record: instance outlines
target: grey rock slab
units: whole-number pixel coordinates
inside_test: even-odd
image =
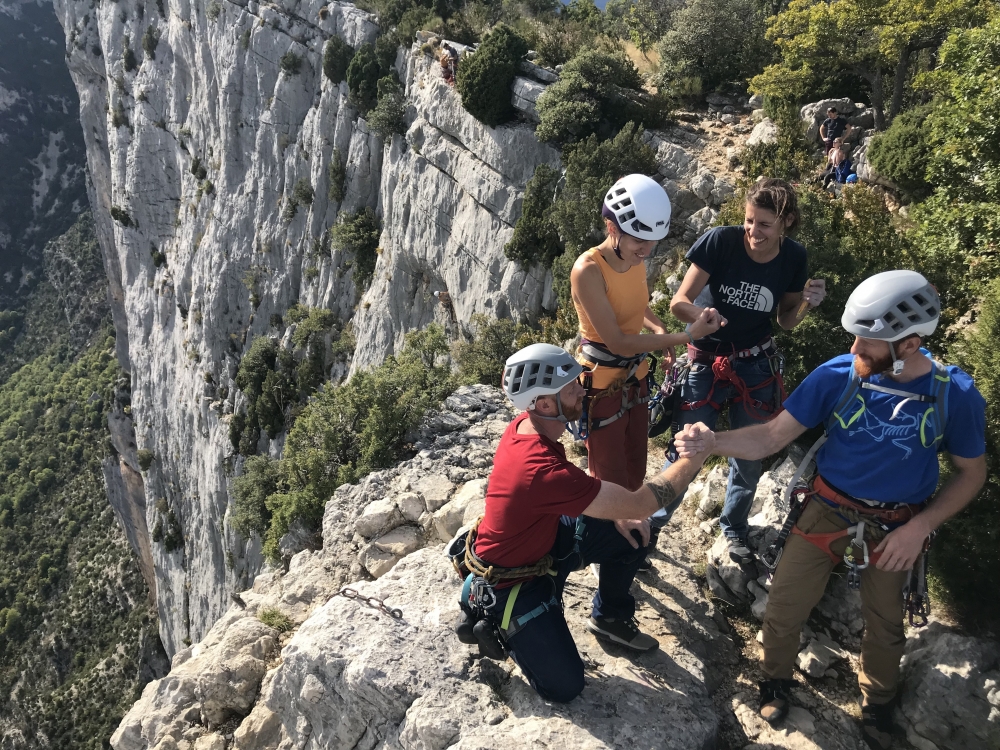
[[[765,118],[757,122],[746,141],[747,147],[763,144],[773,143],[777,141],[778,131],[777,125],[770,118]]]
[[[420,530],[414,526],[405,525],[397,528],[373,541],[374,546],[399,558],[403,557],[414,552],[423,545],[423,536]]]
[[[411,522],[417,522],[423,516],[426,511],[426,507],[422,494],[411,492],[406,492],[396,497],[395,504],[399,509],[404,519]]]
[[[423,497],[428,511],[434,512],[440,509],[448,500],[455,487],[454,483],[443,474],[433,474],[420,479],[414,484],[415,489],[419,491]]]
[[[354,525],[355,530],[364,537],[369,539],[384,533],[403,523],[403,517],[394,501],[390,499],[379,499],[368,504]]]

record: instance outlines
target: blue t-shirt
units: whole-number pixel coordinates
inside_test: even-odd
[[[759,263],[750,257],[744,245],[744,228],[740,226],[725,226],[711,229],[698,239],[686,255],[687,259],[710,275],[706,287],[710,290],[713,304],[728,321],[726,325],[710,336],[697,341],[694,345],[705,351],[729,351],[753,347],[772,334],[772,320],[783,295],[789,292],[802,292],[807,278],[807,260],[805,247],[785,237],[775,258],[765,263]]]
[[[931,405],[927,402],[907,401],[892,419],[893,410],[903,401],[903,397],[862,389],[865,408],[861,416],[846,429],[838,425],[831,428],[828,439],[817,454],[818,472],[834,487],[854,497],[884,502],[920,503],[936,490],[939,476],[938,451],[943,450],[961,458],[975,458],[985,453],[985,402],[970,376],[956,366],[949,366],[948,406],[944,437],[926,449],[921,442],[920,426],[923,415]],[[786,400],[784,406],[797,421],[808,428],[823,424],[828,420],[848,385],[853,355],[848,354],[834,358],[814,370]],[[878,374],[867,381],[904,391],[933,396],[932,372],[903,384]],[[852,416],[858,408],[848,408]]]

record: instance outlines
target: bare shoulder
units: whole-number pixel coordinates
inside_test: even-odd
[[[603,279],[603,275],[597,262],[590,252],[584,252],[575,260],[571,273],[571,280],[578,281]]]

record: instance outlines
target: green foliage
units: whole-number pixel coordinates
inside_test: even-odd
[[[258,615],[258,619],[264,624],[280,633],[291,631],[295,627],[295,623],[286,615],[276,608],[264,608]]]
[[[112,111],[112,125],[114,128],[125,127],[131,129],[131,125],[121,99],[119,99]]]
[[[211,21],[217,20],[221,12],[222,7],[218,0],[210,0],[206,8],[206,17]]]
[[[446,363],[442,362],[448,351],[447,339],[441,326],[433,324],[425,330],[408,334],[403,350],[398,357],[391,356],[376,369],[359,372],[343,386],[324,388],[304,409],[289,432],[281,467],[280,490],[266,498],[266,508],[271,514],[270,526],[265,538],[264,552],[273,559],[278,557],[278,543],[293,520],[300,519],[314,528],[319,524],[325,503],[339,484],[356,481],[370,471],[392,465],[404,449],[406,436],[418,426],[426,410],[439,404],[453,389],[454,383]]]
[[[339,148],[334,148],[328,167],[328,179],[329,183],[328,192],[328,197],[330,201],[340,203],[345,198],[346,176],[346,166],[344,156]]]
[[[926,177],[932,150],[926,121],[930,108],[925,106],[900,114],[886,131],[872,139],[868,148],[867,155],[874,170],[894,183],[911,200],[921,201],[931,194],[931,186]]]
[[[269,528],[271,515],[266,506],[267,497],[277,492],[279,476],[279,463],[265,456],[252,456],[246,460],[243,474],[233,479],[230,489],[230,495],[233,505],[231,520],[232,527],[247,540],[254,535],[262,538]]]
[[[740,159],[745,167],[745,174],[752,179],[763,176],[796,181],[813,170],[813,159],[808,146],[805,141],[803,126],[794,105],[771,103],[773,118],[778,129],[777,141],[769,143],[761,143],[745,148],[740,155]]]
[[[371,281],[378,255],[378,244],[382,229],[380,220],[372,209],[367,207],[351,215],[341,217],[341,221],[330,229],[331,240],[336,246],[354,254],[353,276],[357,289],[366,288]]]
[[[620,128],[629,121],[651,126],[660,125],[665,118],[666,104],[660,97],[650,95],[642,90],[643,81],[633,63],[626,56],[587,50],[566,64],[557,82],[548,87],[536,104],[540,122],[535,132],[539,139],[562,145],[574,142],[600,132],[605,135]]]
[[[303,59],[299,56],[290,50],[280,57],[280,68],[286,75],[291,76],[299,74],[301,70]]]
[[[325,76],[335,84],[339,84],[346,79],[348,68],[354,56],[354,48],[349,45],[338,36],[334,35],[327,42],[324,48],[323,69]]]
[[[660,85],[674,94],[686,79],[698,79],[702,91],[712,91],[729,82],[741,82],[760,72],[770,60],[773,46],[765,40],[765,16],[760,3],[755,0],[694,0],[672,15],[672,27],[662,38],[657,47],[661,59]]]
[[[156,45],[160,43],[160,30],[153,26],[147,26],[145,31],[142,36],[142,48],[146,55],[151,60],[156,60]]]
[[[24,318],[24,313],[16,310],[2,310],[0,313],[0,352],[12,346],[20,331]]]
[[[347,79],[352,103],[364,114],[376,106],[378,98],[378,81],[384,75],[373,45],[366,43],[361,46],[353,56],[347,69]]]
[[[189,168],[190,172],[199,180],[204,180],[207,176],[207,169],[198,156],[193,156],[191,164]]]
[[[137,451],[137,457],[141,471],[146,472],[150,467],[154,458],[153,452],[147,449],[141,449]]]
[[[138,65],[135,54],[129,45],[126,43],[123,50],[122,60],[124,69],[127,72],[131,72],[137,69]]]
[[[388,139],[394,134],[403,134],[406,129],[405,112],[405,102],[402,90],[394,75],[384,77],[378,81],[378,102],[375,108],[368,114],[367,121],[370,128],[374,133],[383,139]]]
[[[308,177],[302,177],[294,184],[292,192],[292,199],[296,204],[311,205],[314,198],[314,191]]]
[[[519,63],[528,50],[528,42],[508,25],[500,24],[484,37],[475,53],[465,55],[458,66],[456,85],[464,107],[469,113],[488,126],[495,127],[511,119],[515,113],[511,104],[510,87],[517,72]]]
[[[511,318],[491,319],[481,313],[472,316],[472,339],[460,342],[455,349],[455,358],[459,369],[458,378],[462,384],[479,383],[501,388],[503,367],[506,360],[519,349],[518,339],[530,332],[526,325],[515,323]]]
[[[117,206],[112,206],[110,210],[110,214],[113,219],[123,226],[128,227],[134,226],[133,220],[126,210]]]
[[[541,164],[536,169],[532,177],[527,184],[522,202],[522,213],[516,224],[512,238],[505,246],[504,251],[507,258],[527,267],[538,264],[548,268],[563,251],[557,230],[550,217],[560,172],[546,164]]]

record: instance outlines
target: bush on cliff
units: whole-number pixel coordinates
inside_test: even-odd
[[[514,115],[510,88],[521,60],[528,51],[528,42],[506,24],[498,24],[483,40],[474,53],[463,56],[458,67],[456,85],[465,109],[484,124],[494,127],[511,119]]]
[[[464,384],[479,383],[501,388],[504,362],[519,349],[518,339],[530,331],[527,325],[515,323],[511,318],[492,319],[482,314],[475,314],[471,320],[471,337],[458,343],[455,347],[455,359],[458,365],[460,382]]]
[[[355,285],[360,290],[366,288],[372,278],[378,255],[378,244],[382,229],[380,220],[372,209],[367,207],[355,213],[342,217],[340,222],[330,229],[332,244],[354,254],[353,268]]]
[[[334,35],[327,42],[324,48],[323,69],[325,76],[335,84],[339,84],[346,79],[348,69],[355,53],[354,49],[338,36]]]
[[[540,120],[535,132],[539,139],[561,145],[569,143],[597,134],[607,137],[630,121],[649,126],[660,125],[665,118],[667,109],[665,100],[644,91],[642,78],[634,64],[624,55],[588,50],[581,53],[566,64],[558,81],[547,88],[537,102],[537,109]]]
[[[443,327],[433,324],[424,330],[407,334],[402,352],[372,370],[358,372],[344,386],[324,388],[305,408],[289,432],[276,491],[265,499],[265,511],[260,511],[258,495],[244,494],[248,527],[270,514],[264,547],[265,553],[273,559],[279,555],[278,543],[294,520],[300,519],[313,528],[319,526],[325,504],[339,484],[354,482],[372,470],[388,467],[398,460],[405,447],[406,436],[418,426],[427,410],[439,404],[455,387],[446,358],[448,346]],[[269,471],[255,466],[253,471],[270,476]]]
[[[376,106],[378,97],[378,82],[383,74],[374,46],[366,43],[359,48],[351,60],[347,68],[347,79],[352,103],[358,108],[363,115]]]
[[[921,201],[931,194],[931,186],[926,178],[932,150],[929,140],[926,120],[931,108],[924,106],[899,114],[888,129],[871,140],[867,154],[872,167],[876,172],[892,181],[911,200]]]
[[[403,134],[406,130],[406,115],[405,101],[402,89],[394,75],[385,76],[378,81],[378,102],[376,106],[369,114],[367,118],[368,125],[374,133],[384,140],[391,138],[393,134]]]
[[[505,257],[526,267],[539,264],[547,268],[552,266],[552,262],[564,251],[557,230],[550,217],[557,184],[560,178],[560,172],[546,164],[541,164],[536,169],[532,177],[527,183],[522,201],[522,213],[516,224],[512,238],[504,247]]]

